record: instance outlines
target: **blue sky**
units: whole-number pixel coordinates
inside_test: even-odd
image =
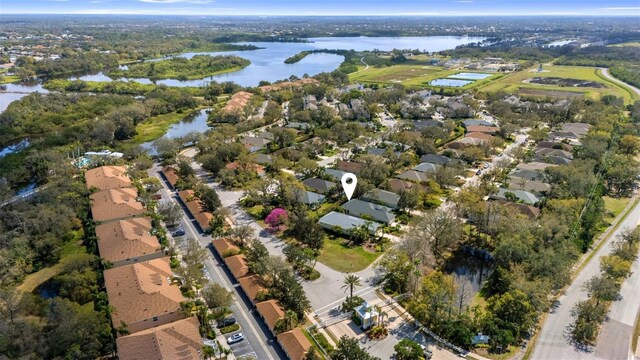
[[[640,0],[458,0],[0,0],[0,14],[15,13],[114,14],[189,15],[405,15],[450,16],[513,15],[627,15],[640,16]]]

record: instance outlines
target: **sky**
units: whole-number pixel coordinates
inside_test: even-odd
[[[170,15],[353,15],[413,15],[436,16],[547,15],[640,16],[640,0],[412,0],[0,0],[0,14],[127,14]]]

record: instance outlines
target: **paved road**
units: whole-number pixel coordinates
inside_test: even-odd
[[[548,316],[539,335],[533,354],[532,359],[546,360],[551,359],[627,359],[631,331],[635,317],[638,309],[638,290],[640,286],[640,265],[636,262],[633,269],[634,275],[623,285],[623,293],[624,299],[619,303],[614,303],[610,314],[612,321],[607,322],[599,338],[598,344],[594,352],[587,352],[576,349],[569,341],[567,335],[567,327],[572,323],[571,310],[577,302],[587,299],[588,295],[584,289],[585,282],[600,273],[600,257],[610,254],[612,242],[625,230],[635,228],[640,221],[640,206],[636,205],[614,233],[607,239],[605,243],[585,266],[566,290],[565,294],[560,297],[557,305]]]
[[[286,358],[280,347],[276,345],[274,337],[267,328],[244,293],[223,264],[222,260],[215,255],[210,243],[211,238],[200,233],[193,219],[189,218],[185,212],[180,222],[187,236],[198,239],[203,247],[209,249],[205,261],[205,273],[211,281],[220,284],[233,292],[235,296],[231,309],[247,340],[231,348],[239,351],[236,356],[254,353],[258,359],[282,359]],[[163,200],[171,199],[177,202],[177,195],[169,189],[159,174],[159,168],[155,167],[152,175],[158,177],[164,186],[161,192]]]
[[[609,69],[605,68],[601,68],[602,74],[608,79],[614,82],[625,86],[630,88],[633,91],[639,96],[640,96],[640,89],[620,80],[614,77],[609,73]]]

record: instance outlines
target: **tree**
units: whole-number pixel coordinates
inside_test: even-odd
[[[613,255],[601,257],[601,270],[606,276],[614,279],[619,280],[626,278],[631,274],[631,262],[625,260],[617,256]]]
[[[177,164],[177,172],[179,176],[184,178],[185,177],[195,176],[196,175],[195,171],[192,167],[190,161],[186,159],[181,157],[178,161]]]
[[[203,289],[201,294],[205,301],[209,309],[226,308],[230,307],[233,301],[233,293],[229,291],[224,287],[216,283],[208,283]]]
[[[428,249],[424,249],[425,253],[431,252],[434,255],[436,262],[441,263],[444,259],[446,252],[452,249],[462,237],[462,222],[451,213],[438,209],[426,213],[409,232],[409,238],[413,237],[419,239],[429,245]]]
[[[171,201],[166,202],[161,202],[158,206],[158,212],[160,215],[169,226],[177,224],[179,222],[183,215],[182,209],[178,203]]]
[[[361,280],[359,276],[352,274],[348,274],[343,280],[343,284],[340,289],[349,290],[350,298],[354,297],[353,296],[353,291],[354,287],[359,286],[361,286]]]
[[[316,251],[320,250],[323,246],[324,242],[324,232],[318,223],[317,219],[310,217],[308,211],[302,207],[297,207],[290,213],[287,232],[296,239],[310,248]]]
[[[596,304],[599,304],[600,301],[614,301],[619,298],[619,291],[620,285],[616,281],[610,277],[606,276],[594,276],[584,285],[585,289],[589,294],[589,296],[596,299]]]
[[[461,314],[464,306],[468,304],[471,300],[473,296],[473,291],[471,281],[466,277],[459,275],[455,275],[456,293],[456,301],[458,308],[459,315]]]
[[[179,149],[179,144],[175,140],[165,137],[161,137],[153,142],[153,145],[161,158],[166,159],[170,159],[174,157],[177,153]]]
[[[269,253],[265,246],[257,239],[253,239],[247,249],[245,253],[249,267],[251,272],[258,273],[261,269],[264,261],[269,255]]]
[[[277,321],[274,327],[277,333],[285,332],[293,329],[298,323],[298,319],[297,314],[293,311],[287,310],[282,318]]]
[[[195,193],[197,197],[201,200],[206,210],[210,212],[214,212],[221,206],[221,202],[215,190],[204,184],[198,184],[195,189]]]
[[[394,346],[396,360],[420,360],[424,358],[424,354],[422,349],[418,343],[410,339],[405,338],[401,340]]]
[[[296,135],[295,130],[287,128],[276,127],[269,131],[274,135],[274,143],[281,149],[289,146],[294,143]]]
[[[355,338],[351,338],[345,335],[343,335],[339,340],[337,345],[335,349],[331,351],[330,356],[332,360],[379,360],[379,358],[370,355],[358,345],[358,340]]]
[[[288,216],[287,211],[281,208],[276,208],[269,213],[265,219],[265,223],[269,225],[271,231],[275,231],[279,230],[282,224],[286,223]]]
[[[240,246],[244,247],[251,238],[252,240],[255,236],[255,230],[249,225],[240,225],[230,230],[229,235],[237,239]]]
[[[401,210],[409,212],[414,209],[419,205],[421,196],[420,191],[416,188],[411,188],[413,189],[401,191],[399,200],[398,201],[398,206]]]
[[[399,294],[401,294],[405,292],[407,286],[407,282],[410,275],[414,268],[413,264],[406,252],[395,248],[392,248],[384,255],[378,265],[378,269],[382,270],[384,274],[383,280],[385,284],[385,288],[391,289]]]
[[[606,319],[607,310],[604,304],[591,300],[585,300],[577,303],[572,310],[571,314],[574,318],[574,322],[570,327],[571,338],[578,344],[584,346],[595,344],[600,326]]]
[[[184,242],[183,247],[182,258],[183,262],[177,270],[176,268],[176,272],[184,281],[183,286],[188,290],[197,289],[201,288],[205,280],[205,276],[203,270],[204,265],[203,264],[206,257],[206,249],[202,248],[198,240],[191,238],[187,238]]]
[[[537,320],[537,313],[526,294],[519,290],[513,290],[500,295],[495,295],[488,299],[488,311],[498,319],[502,320],[503,327],[510,330],[518,340],[529,331],[535,324]]]

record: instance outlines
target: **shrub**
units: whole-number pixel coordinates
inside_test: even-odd
[[[388,335],[388,330],[386,327],[379,325],[375,325],[377,326],[374,326],[370,329],[367,332],[368,337],[375,340],[379,340],[382,339]]]
[[[236,331],[240,329],[240,325],[238,324],[234,324],[220,329],[221,334],[225,334]]]
[[[364,301],[361,297],[355,296],[351,297],[344,301],[342,305],[342,310],[345,311],[353,311],[354,308],[361,305]]]

